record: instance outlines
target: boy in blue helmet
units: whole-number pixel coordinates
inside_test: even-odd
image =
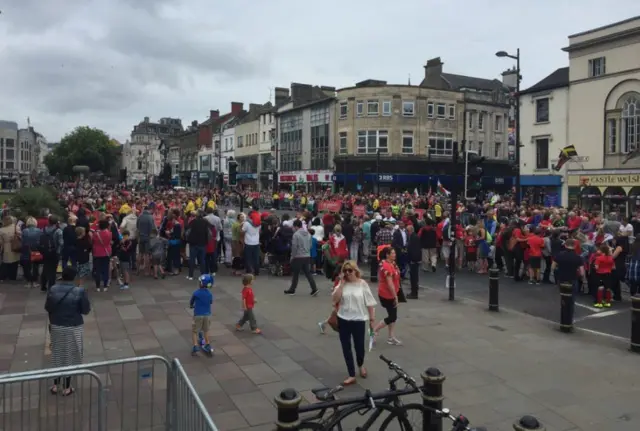
[[[200,332],[204,341],[204,345],[201,350],[210,355],[212,352],[209,339],[209,334],[210,320],[212,312],[212,308],[213,296],[210,289],[213,285],[213,277],[209,274],[204,274],[199,277],[199,288],[193,294],[190,301],[190,306],[194,311],[192,330],[192,335],[193,343],[192,354],[195,356],[200,349],[199,336]]]

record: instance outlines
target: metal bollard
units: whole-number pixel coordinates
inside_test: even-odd
[[[274,399],[277,407],[277,419],[276,426],[278,431],[288,431],[297,430],[300,424],[298,408],[302,400],[302,398],[296,390],[291,388],[282,390]]]
[[[421,376],[423,381],[422,400],[425,407],[433,409],[442,410],[443,406],[443,392],[442,385],[446,378],[438,368],[428,368]],[[442,417],[426,412],[429,417],[423,417],[423,431],[443,431],[443,422]]]
[[[630,348],[631,352],[640,353],[640,294],[636,294],[635,296],[631,297],[631,327]]]
[[[566,333],[573,332],[574,314],[574,308],[573,283],[560,283],[561,310],[560,321],[560,331]]]
[[[526,415],[513,424],[513,429],[516,431],[545,431],[546,428],[533,416]]]
[[[500,272],[497,266],[493,265],[489,270],[489,311],[499,311],[499,278]]]
[[[370,256],[370,281],[373,282],[377,282],[378,280],[378,274],[379,264],[376,253],[375,255]]]

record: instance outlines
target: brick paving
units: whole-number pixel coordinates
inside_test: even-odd
[[[516,313],[489,314],[480,303],[462,300],[450,304],[440,291],[424,291],[420,300],[401,305],[399,335],[406,345],[398,347],[382,345],[367,356],[370,377],[346,392],[360,394],[365,386],[375,391],[384,390],[389,373],[375,356],[382,352],[417,377],[426,367],[437,366],[448,376],[444,386],[447,406],[468,416],[474,425],[485,425],[491,430],[509,430],[512,422],[522,414],[533,414],[546,423],[548,431],[591,430],[637,430],[640,425],[640,382],[637,378],[638,356],[626,352],[624,346],[611,340],[584,334],[561,335],[547,323]],[[133,283],[129,292],[112,289],[106,293],[90,292],[93,308],[85,323],[85,362],[153,355],[179,359],[220,430],[271,430],[276,417],[273,396],[286,387],[298,388],[306,400],[311,400],[310,388],[340,383],[346,374],[336,334],[319,335],[316,322],[329,313],[328,282],[317,279],[324,292],[312,299],[303,279],[295,297],[285,297],[281,292],[288,286],[285,278],[259,277],[255,285],[257,318],[264,335],[234,331],[234,323],[240,316],[240,279],[223,275],[216,278],[213,324],[211,334],[215,351],[213,358],[190,355],[191,315],[187,302],[197,283],[176,277],[157,282],[146,278]],[[0,284],[0,371],[18,372],[46,367],[48,352],[44,296],[37,290],[29,290],[18,284]],[[95,371],[107,381],[109,429],[160,429],[164,417],[163,400],[166,383],[161,363]],[[118,423],[121,415],[128,418],[125,424]],[[358,422],[345,424],[354,428]]]

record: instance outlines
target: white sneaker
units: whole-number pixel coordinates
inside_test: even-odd
[[[325,334],[325,327],[326,323],[324,322],[318,322],[318,324],[321,334]]]

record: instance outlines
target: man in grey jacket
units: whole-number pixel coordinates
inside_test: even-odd
[[[300,273],[302,271],[310,284],[311,290],[311,296],[316,296],[319,292],[310,270],[311,264],[311,256],[310,252],[312,244],[312,239],[310,234],[304,229],[302,229],[302,222],[297,218],[293,223],[293,227],[294,233],[292,238],[291,253],[291,259],[292,279],[290,288],[283,292],[287,295],[294,295],[296,290]]]

